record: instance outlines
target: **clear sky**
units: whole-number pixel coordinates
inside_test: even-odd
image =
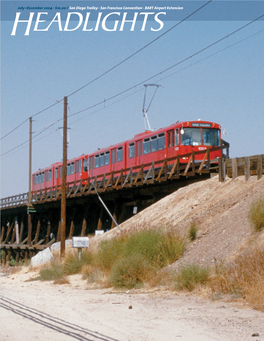
[[[152,83],[160,85],[148,113],[151,126],[155,129],[167,126],[177,121],[201,119],[218,122],[227,133],[222,137],[231,144],[230,156],[235,157],[264,154],[264,17],[233,34],[230,34],[264,13],[264,1],[246,2],[230,1],[218,2],[220,7],[215,7],[214,0],[200,11],[200,15],[181,23],[159,39],[113,70],[68,98],[68,116],[69,138],[68,159],[130,138],[144,130],[142,110],[145,83]],[[40,1],[9,1],[13,5],[8,13],[8,18],[3,17],[9,7],[2,7],[1,44],[1,197],[28,192],[28,142],[17,148],[21,144],[29,139],[29,117],[36,115],[33,119],[33,153],[32,172],[36,171],[62,159],[62,120],[42,132],[42,128],[62,118],[64,104],[60,103],[37,115],[37,113],[76,91],[125,59],[165,32],[194,10],[207,2],[200,1],[192,2],[184,1],[147,1],[149,5],[155,4],[177,6],[183,6],[182,10],[157,10],[153,12],[165,12],[169,20],[165,20],[166,15],[158,16],[165,26],[155,32],[161,25],[150,16],[142,32],[143,21],[137,20],[133,32],[129,23],[124,24],[124,30],[120,32],[120,23],[124,10],[112,10],[107,13],[119,12],[112,18],[119,21],[115,31],[114,21],[107,21],[106,26],[113,31],[105,31],[101,25],[94,31],[96,21],[89,21],[91,31],[83,31],[83,24],[75,31],[64,31],[65,20],[60,31],[58,22],[53,22],[47,31],[33,31],[35,20],[32,24],[29,35],[25,35],[27,23],[18,23],[15,35],[11,35],[14,25],[16,11],[28,18],[31,11],[37,15],[37,10],[19,10],[17,4],[25,7],[29,4],[38,5]],[[124,5],[140,6],[143,1],[103,1],[110,6]],[[227,15],[229,6],[235,2],[247,4],[248,8],[241,6],[234,16]],[[57,12],[53,10],[45,10],[50,16],[45,22],[39,23],[38,29],[46,29]],[[46,5],[68,6],[70,2],[74,6],[81,2],[49,1]],[[85,6],[101,6],[102,1],[82,1]],[[147,10],[126,10],[130,16]],[[78,114],[73,114],[106,100],[102,104]],[[151,99],[153,88],[148,87],[147,100]],[[129,88],[133,88],[109,101],[108,99]],[[90,11],[96,18],[101,10]],[[85,16],[87,10],[74,10]],[[76,21],[70,23],[69,29],[77,26]],[[20,127],[5,137],[9,132],[25,121]],[[162,72],[177,63],[180,63],[166,72]],[[102,19],[106,12],[102,11]]]

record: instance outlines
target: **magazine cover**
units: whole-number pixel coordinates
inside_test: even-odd
[[[0,204],[1,213],[0,252],[1,261],[0,274],[0,341],[46,340],[123,341],[219,341],[264,340],[263,312],[264,308],[264,196],[264,94],[264,1],[216,0],[16,0],[2,0],[1,5],[1,169]]]
[[[1,8],[1,154],[1,198],[28,192],[29,118],[32,117],[32,173],[62,160],[63,97],[68,96],[68,141],[67,158],[71,159],[132,138],[146,129],[142,110],[146,109],[151,130],[168,126],[176,122],[200,119],[221,124],[222,137],[230,143],[230,157],[255,155],[263,152],[263,109],[263,1],[73,1],[1,1]]]

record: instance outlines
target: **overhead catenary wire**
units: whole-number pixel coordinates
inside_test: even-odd
[[[96,107],[109,101],[131,90],[160,75],[177,66],[199,54],[203,52],[213,46],[233,35],[251,24],[258,20],[264,16],[264,13],[262,15],[225,36],[219,39],[213,43],[202,49],[198,51],[176,63],[152,76],[147,79],[140,82],[106,99],[105,98],[101,101],[95,104],[69,115],[68,117],[71,117]],[[237,44],[259,33],[264,32],[261,30],[256,33],[251,35],[248,37],[244,38],[239,41],[214,53],[204,58],[203,59],[183,68],[183,69],[179,70],[175,73],[179,72],[212,56]],[[21,144],[2,154],[1,153],[1,157],[7,154],[20,147],[29,141],[29,139]],[[99,111],[104,109],[105,107],[94,112],[89,114],[89,116]],[[54,124],[62,120],[63,119],[58,119]],[[163,78],[164,79],[170,76],[170,75]]]
[[[214,0],[209,0],[209,1],[201,6],[196,10],[187,16],[179,22],[150,42],[118,63],[92,80],[68,95],[65,97],[69,97],[72,96],[86,87],[98,80],[102,77],[109,73],[127,61],[142,51],[175,28],[195,14],[203,8],[213,1]],[[44,112],[58,104],[62,102],[63,98],[60,100],[56,100],[56,102],[32,115],[31,116],[32,118]],[[28,119],[25,120],[2,137],[1,136],[0,141],[8,136],[28,121]]]
[[[127,95],[120,99],[107,105],[102,108],[98,109],[94,111],[88,115],[85,115],[85,117],[82,117],[70,123],[72,124],[77,122],[82,119],[86,117],[97,113],[117,103],[128,97],[133,95],[138,92],[142,91],[144,90],[140,89],[135,91],[131,94]],[[34,132],[33,133],[39,132],[38,134],[32,137],[32,139],[36,138],[38,136],[43,133],[53,125],[63,120],[62,118],[61,118],[46,126],[41,128]],[[0,155],[1,157],[4,156],[9,156],[6,154],[14,154],[11,152],[13,152],[17,149],[18,149],[30,141],[29,140],[28,138],[26,141],[4,153]],[[45,138],[55,132],[57,129],[55,130],[35,141],[36,142],[37,142]]]
[[[203,8],[213,1],[214,0],[209,0],[209,1],[201,6],[196,10],[174,25],[166,31],[138,50],[117,64],[94,79],[78,89],[73,92],[66,97],[69,97],[75,94],[86,87],[102,77],[110,72],[130,59],[148,47],[175,28],[185,21],[191,17]]]
[[[32,118],[44,112],[53,107],[61,102],[62,102],[63,99],[59,101],[55,101],[57,102],[53,104],[42,110],[41,110],[30,117],[32,117]],[[13,132],[15,131],[25,123],[28,122],[28,119],[25,120],[9,132],[7,134],[0,138],[0,140],[1,140],[8,136]]]
[[[147,82],[164,73],[181,64],[205,51],[231,36],[248,26],[263,17],[264,17],[264,13],[262,15],[248,23],[244,25],[230,33],[214,42],[196,52],[189,56],[176,63],[165,69],[146,79],[122,91],[114,95],[95,104],[74,113],[68,116],[74,116],[86,111],[113,99],[137,87]]]

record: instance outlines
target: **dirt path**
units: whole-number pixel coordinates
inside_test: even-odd
[[[245,340],[264,341],[264,313],[240,306],[236,303],[226,303],[222,301],[207,301],[193,296],[168,292],[158,288],[152,291],[134,290],[128,292],[118,293],[108,289],[102,290],[89,290],[85,281],[78,275],[70,276],[70,284],[55,285],[50,282],[25,281],[37,273],[29,272],[0,277],[1,292],[0,297],[0,340],[25,341],[23,340],[54,341],[81,340],[94,341],[168,341],[176,340],[193,341],[241,341]],[[253,176],[246,183],[243,176],[234,180],[228,179],[223,183],[219,183],[218,179],[210,179],[181,189],[141,212],[133,218],[122,224],[122,229],[151,228],[162,226],[169,228],[175,226],[185,234],[191,222],[195,222],[199,227],[197,240],[189,245],[181,261],[176,263],[172,267],[182,262],[192,263],[213,264],[214,260],[229,260],[248,244],[254,241],[254,235],[247,217],[252,200],[264,194],[264,177],[260,180]],[[99,241],[119,233],[116,227],[107,234],[97,237]],[[264,233],[257,237],[258,244],[264,243]]]
[[[41,340],[61,341],[73,340],[134,341],[193,340],[202,341],[217,340],[221,341],[264,340],[264,313],[218,301],[212,302],[187,295],[181,295],[157,290],[150,292],[135,290],[119,293],[107,289],[101,290],[88,290],[86,282],[81,279],[80,275],[75,275],[70,277],[71,284],[55,285],[50,282],[42,282],[38,281],[24,282],[35,274],[29,271],[29,273],[1,276],[0,312],[1,316],[1,326],[0,337],[1,341]],[[260,336],[251,336],[256,332]]]

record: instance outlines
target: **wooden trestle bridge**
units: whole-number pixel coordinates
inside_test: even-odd
[[[114,218],[119,224],[163,197],[188,184],[208,178],[213,173],[219,174],[219,181],[223,181],[226,173],[228,173],[226,166],[228,160],[229,144],[222,140],[221,146],[180,156],[189,159],[187,163],[181,164],[179,156],[130,168],[111,172],[98,177],[89,177],[85,180],[77,181],[67,184],[67,204],[66,237],[79,236],[94,234],[95,230],[108,230],[116,226],[109,216],[99,200],[97,194],[102,198]],[[60,241],[60,225],[61,187],[53,187],[32,192],[32,206],[28,207],[28,193],[0,199],[1,217],[1,262],[8,263],[12,259],[18,263],[21,259],[28,259],[38,252],[50,246],[56,241]],[[222,157],[215,160],[210,160],[210,153],[221,149]],[[32,229],[28,229],[27,218],[29,211],[35,213],[31,213]],[[256,167],[263,172],[264,157],[262,156]],[[201,154],[204,154],[203,160],[197,161]],[[248,161],[249,167],[255,162]]]

